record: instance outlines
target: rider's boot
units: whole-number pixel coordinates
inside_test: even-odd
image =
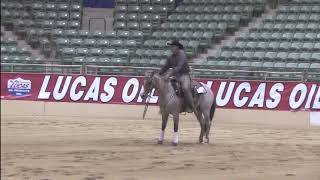
[[[186,112],[190,113],[195,112],[195,106],[194,104],[192,95],[190,91],[186,91],[188,92],[184,92],[186,107]]]

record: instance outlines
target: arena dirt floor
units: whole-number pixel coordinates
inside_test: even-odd
[[[238,122],[224,118],[231,116],[230,112],[218,109],[214,125],[211,130],[211,143],[207,145],[197,143],[200,128],[196,119],[189,115],[181,117],[180,130],[180,144],[176,147],[171,146],[173,123],[170,119],[166,133],[166,141],[164,145],[157,145],[156,141],[160,130],[160,117],[157,113],[157,108],[151,107],[146,120],[140,118],[143,107],[126,106],[127,110],[115,111],[106,113],[114,113],[109,118],[93,117],[41,116],[17,116],[1,114],[1,179],[8,180],[97,180],[101,179],[112,180],[201,180],[210,180],[214,179],[223,180],[320,180],[320,128],[300,127],[294,119],[290,125],[279,121],[287,117],[275,116],[271,121],[280,123],[256,123],[252,120]],[[262,111],[251,112],[252,117],[259,119],[263,115]],[[118,110],[120,106],[113,106]]]

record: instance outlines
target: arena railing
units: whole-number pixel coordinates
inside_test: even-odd
[[[1,63],[1,72],[13,72],[32,73],[51,74],[79,74],[77,75],[83,74],[83,66],[81,65],[67,65],[47,64],[30,64],[10,63]]]
[[[8,63],[1,63],[1,72],[13,72],[34,73],[57,74],[99,75],[143,75],[146,70],[159,70],[159,67],[142,66],[109,66],[87,65],[67,65],[45,64],[30,64]],[[242,70],[228,69],[217,69],[193,68],[191,73],[193,77],[207,78],[230,79],[260,80],[280,80],[309,81],[313,81],[320,82],[320,72],[295,72],[273,71]]]
[[[234,79],[257,80],[285,80],[304,81],[302,82],[311,81],[320,81],[320,73],[312,72],[308,72],[306,71],[302,72],[268,71],[246,70],[240,70],[228,69],[218,70],[201,68],[194,68],[191,73],[193,77],[213,78],[226,79]],[[144,71],[149,70],[158,70],[161,68],[155,67],[148,67],[126,66],[107,66],[85,65],[85,74],[96,75],[143,75]],[[122,71],[114,71],[120,69]]]

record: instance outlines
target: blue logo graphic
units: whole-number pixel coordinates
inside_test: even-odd
[[[19,77],[20,78],[13,79],[9,79],[7,85],[8,92],[13,96],[26,96],[30,94],[31,92],[31,81],[29,80],[25,80]]]

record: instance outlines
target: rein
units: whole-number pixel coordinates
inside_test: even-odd
[[[174,93],[172,93],[169,99],[163,106],[164,109],[171,101],[172,101],[174,97]],[[152,78],[151,83],[155,84],[154,83],[154,80]],[[159,89],[161,89],[160,86]],[[162,93],[164,93],[163,91]],[[161,105],[160,104],[160,106],[161,106]]]
[[[149,100],[150,102],[151,95],[148,95],[148,96],[145,102],[145,106],[143,114],[143,119],[145,119],[145,117],[149,104]]]
[[[151,90],[146,94],[148,94],[145,102],[145,106],[143,114],[143,119],[145,119],[145,117],[149,104],[149,102],[151,97],[152,87]],[[162,107],[165,108],[173,99],[175,94],[173,93],[172,93],[169,99]],[[154,85],[152,86],[155,86],[154,82],[155,82],[153,78],[151,78],[151,82],[150,83]],[[161,109],[161,105],[160,103],[160,107]],[[157,88],[161,89],[160,87]],[[161,85],[156,85],[159,86]]]

